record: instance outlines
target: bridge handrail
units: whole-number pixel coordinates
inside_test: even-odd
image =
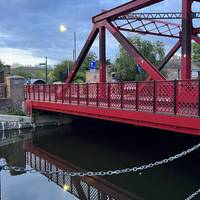
[[[83,83],[79,84],[75,83],[65,84],[31,85],[25,85],[25,99],[33,101],[54,102],[66,104],[89,106],[93,106],[107,108],[144,112],[163,113],[178,115],[187,115],[196,117],[200,116],[200,80],[175,80],[173,81],[162,81],[128,82],[106,83]]]

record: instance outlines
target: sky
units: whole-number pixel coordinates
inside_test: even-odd
[[[6,64],[19,63],[25,65],[35,65],[44,61],[46,55],[48,58],[48,63],[52,66],[66,59],[73,59],[73,32],[76,31],[77,35],[77,55],[80,52],[91,30],[92,26],[91,18],[99,13],[104,9],[107,10],[129,1],[125,0],[56,0],[0,0],[0,6],[1,10],[0,15],[0,59]],[[152,6],[144,10],[146,12],[156,12],[179,11],[181,10],[181,0],[166,0],[154,6]],[[107,37],[107,57],[113,61],[118,52],[118,42],[108,34]],[[175,40],[167,39],[162,40],[166,45],[166,52],[175,42]],[[59,32],[59,27],[63,23],[67,28],[69,30],[63,33]],[[98,53],[98,41],[95,42],[91,50]],[[200,3],[194,5],[194,10],[200,10]],[[161,38],[146,37],[153,41],[155,40],[160,40]]]

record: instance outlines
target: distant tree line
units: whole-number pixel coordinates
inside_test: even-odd
[[[113,64],[110,60],[107,60],[107,65],[109,65],[109,73],[115,73],[115,78],[119,81],[138,81],[146,79],[147,75],[142,69],[128,53],[124,49],[120,44],[119,47],[119,51]],[[153,64],[157,66],[160,61],[162,61],[165,55],[165,48],[163,43],[158,41],[154,42],[143,40],[139,37],[128,37],[129,41],[136,47],[139,52]],[[48,68],[48,79],[50,82],[59,81],[64,81],[67,77],[69,72],[74,64],[71,60],[64,60],[53,68]],[[12,69],[12,75],[18,75],[22,76],[26,78],[37,78],[44,79],[45,75],[45,72],[43,68],[35,67],[18,67]],[[97,64],[97,70],[99,67],[99,61],[97,55],[93,52],[89,52],[75,77],[74,81],[80,83],[85,82],[86,78],[86,71],[88,71],[90,67],[90,63],[95,60]],[[192,60],[195,62],[200,62],[200,45],[193,43],[192,46]],[[167,67],[160,72],[167,77]],[[0,60],[0,72],[3,67],[3,64]]]

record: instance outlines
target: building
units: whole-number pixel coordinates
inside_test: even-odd
[[[169,66],[165,67],[167,68],[168,75],[168,79],[171,80],[175,80],[175,79],[179,80],[181,76],[180,65],[181,67],[181,61],[179,57],[175,57],[169,62]],[[193,80],[200,79],[200,62],[192,62],[192,68],[191,77]]]

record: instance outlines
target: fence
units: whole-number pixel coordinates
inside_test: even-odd
[[[76,84],[44,85],[29,85],[25,86],[25,98],[29,100],[35,101],[50,102],[86,106],[93,106],[103,108],[118,109],[142,112],[149,112],[170,114],[179,115],[200,116],[200,80],[176,80],[174,81],[160,81],[138,82],[105,83],[80,84]]]

